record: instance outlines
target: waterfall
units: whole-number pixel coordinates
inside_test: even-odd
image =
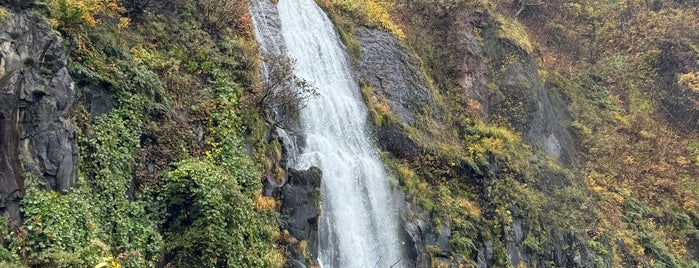
[[[318,260],[322,267],[403,267],[405,263],[396,202],[392,201],[391,187],[387,179],[387,173],[368,135],[367,123],[368,111],[362,100],[359,87],[352,74],[348,56],[332,23],[313,0],[280,0],[276,9],[278,20],[269,14],[259,14],[265,11],[252,9],[257,38],[264,50],[273,51],[283,47],[289,57],[296,59],[296,75],[311,82],[317,87],[319,95],[309,100],[306,107],[300,111],[300,124],[306,143],[292,162],[297,169],[306,169],[312,166],[318,166],[323,172],[321,191],[321,217],[319,223],[319,245]],[[280,28],[279,33],[266,28],[276,26]]]

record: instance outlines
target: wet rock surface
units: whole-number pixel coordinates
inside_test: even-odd
[[[290,169],[288,179],[285,185],[281,187],[281,197],[282,203],[280,212],[282,223],[282,227],[290,233],[295,239],[306,242],[308,252],[311,256],[306,256],[299,244],[290,244],[286,245],[290,255],[290,259],[285,266],[290,267],[305,267],[306,263],[313,262],[317,256],[318,234],[318,219],[320,215],[319,207],[320,191],[320,186],[322,175],[321,170],[315,167],[309,169],[300,171]],[[313,258],[309,261],[307,257]]]
[[[421,151],[419,144],[408,136],[406,132],[397,124],[386,124],[378,127],[377,132],[379,141],[378,145],[381,149],[391,153],[394,157],[405,159],[410,159],[418,156]]]
[[[383,97],[395,115],[400,119],[410,125],[414,124],[417,116],[425,110],[436,111],[436,107],[432,94],[427,86],[427,82],[424,75],[420,70],[419,61],[411,55],[405,47],[396,39],[388,33],[377,30],[360,27],[356,30],[355,35],[360,44],[362,52],[360,57],[359,66],[360,82],[375,89],[375,93]]]
[[[2,162],[0,169],[0,200],[13,221],[19,221],[18,203],[23,194],[23,183],[25,174],[39,177],[48,190],[67,191],[75,185],[75,177],[77,158],[77,149],[75,131],[68,118],[75,96],[71,77],[66,68],[66,57],[61,39],[51,31],[48,22],[31,16],[26,13],[17,13],[7,21],[1,23],[0,38],[0,122],[2,126],[1,144],[2,152]]]

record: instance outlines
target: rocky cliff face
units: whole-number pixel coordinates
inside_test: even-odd
[[[384,100],[398,120],[386,122],[376,128],[377,144],[380,148],[399,158],[409,159],[418,156],[421,151],[419,144],[406,133],[405,127],[415,125],[418,116],[423,116],[437,110],[437,105],[427,83],[425,76],[420,70],[419,61],[393,36],[380,30],[364,28],[358,28],[354,33],[361,47],[361,52],[358,69],[360,83],[374,89],[372,92]],[[427,246],[436,246],[438,237],[428,214],[413,204],[407,203],[403,207],[403,216],[405,235],[408,247],[407,251],[411,262],[417,267],[430,267],[431,259],[427,250]],[[440,248],[448,256],[448,245]],[[421,216],[408,219],[408,214]],[[439,236],[443,240],[447,240],[449,236]]]
[[[573,164],[575,156],[575,144],[568,127],[572,120],[565,101],[553,90],[543,84],[538,72],[534,57],[508,40],[498,37],[496,24],[491,17],[481,13],[481,17],[471,17],[442,23],[438,17],[425,25],[435,27],[433,31],[447,34],[434,34],[445,39],[430,40],[449,50],[454,69],[445,70],[466,96],[481,103],[483,108],[480,115],[487,120],[506,120],[534,150],[544,153],[564,164]],[[358,66],[360,82],[375,89],[373,93],[384,99],[399,122],[390,122],[377,126],[376,131],[379,146],[399,159],[411,159],[424,152],[423,146],[429,143],[429,137],[423,137],[422,146],[410,137],[405,127],[415,126],[417,115],[434,114],[438,106],[422,72],[418,60],[397,40],[389,34],[375,29],[359,28],[354,32],[362,50]],[[508,262],[515,266],[522,264],[529,266],[536,264],[546,267],[590,267],[605,259],[587,247],[585,237],[561,230],[556,226],[532,226],[525,212],[513,204],[510,210],[512,221],[500,230]],[[453,255],[450,250],[450,227],[443,224],[435,227],[430,215],[413,204],[408,204],[406,214],[414,215],[413,219],[406,218],[406,231],[409,237],[411,258],[418,267],[429,267],[431,262],[437,261],[456,267],[468,259],[478,267],[498,267],[498,256],[494,256],[494,241],[481,235],[474,243],[475,250],[471,256]],[[551,174],[539,174],[543,193],[550,193],[555,186],[568,183],[563,179]],[[535,251],[525,245],[525,239],[535,235],[548,237],[539,252]],[[487,187],[488,181],[499,179],[499,171],[488,175],[479,187]],[[484,195],[481,204],[491,204],[496,201]],[[533,234],[532,229],[549,230],[547,234]],[[467,12],[452,11],[456,14],[467,16]]]
[[[320,187],[322,175],[320,169],[313,167],[309,169],[301,171],[289,170],[289,176],[287,182],[281,188],[281,196],[282,204],[280,210],[283,228],[300,241],[305,241],[307,248],[303,248],[297,243],[290,243],[287,247],[291,255],[291,259],[287,263],[287,267],[301,268],[314,262],[318,255],[318,219],[320,215],[319,205],[320,197]]]
[[[362,52],[360,56],[359,66],[360,80],[366,85],[376,89],[376,93],[384,97],[392,112],[409,125],[414,125],[417,116],[428,111],[436,111],[436,104],[427,84],[426,79],[420,70],[420,64],[418,60],[408,53],[407,49],[397,40],[389,34],[378,30],[360,27],[355,31],[355,35],[360,44]]]
[[[475,88],[474,91],[480,91],[476,96],[482,95],[487,96],[486,105],[488,107],[487,114],[504,118],[515,128],[534,149],[542,151],[564,163],[572,163],[575,152],[574,142],[568,129],[572,119],[566,104],[559,94],[544,85],[539,76],[535,58],[510,40],[499,38],[496,28],[486,24],[477,26],[483,29],[481,36],[483,44],[482,55],[475,54],[477,58],[490,58],[489,70],[497,70],[484,76],[490,77],[491,82],[490,86]],[[470,31],[468,27],[462,27],[462,31]],[[465,78],[473,75],[465,72]],[[468,37],[474,34],[463,34]]]
[[[25,176],[37,176],[48,190],[66,191],[75,185],[77,154],[75,131],[68,118],[74,99],[74,91],[71,77],[66,68],[66,57],[61,39],[51,31],[48,22],[31,16],[26,13],[18,13],[1,23],[0,38],[0,124],[3,130],[0,136],[0,204],[2,209],[9,214],[12,221],[19,221],[19,202],[23,194]]]

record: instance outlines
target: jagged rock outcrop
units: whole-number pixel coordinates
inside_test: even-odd
[[[466,58],[488,59],[489,66],[479,66],[474,70],[465,69],[461,81],[479,81],[476,87],[465,87],[465,91],[471,97],[480,101],[484,107],[484,113],[489,117],[504,118],[523,136],[524,140],[536,150],[542,151],[566,164],[571,164],[575,155],[575,145],[569,129],[572,119],[566,103],[558,93],[544,85],[539,75],[535,58],[510,40],[499,36],[497,27],[488,16],[478,22],[474,22],[478,28],[482,29],[480,33],[482,48],[478,49],[473,48],[473,44],[477,42],[471,25],[463,25],[458,27],[462,37],[473,39],[469,41],[461,41],[456,46],[460,49],[469,52],[464,54]],[[483,78],[488,76],[490,81],[488,86],[483,86]],[[464,58],[463,62],[474,62]],[[461,83],[467,86],[471,83]]]
[[[303,252],[305,249],[298,244],[291,244],[286,246],[290,254],[290,258],[285,266],[290,267],[306,267],[307,262],[312,262],[317,258],[318,232],[318,219],[320,215],[319,207],[320,195],[320,186],[322,175],[321,170],[316,167],[311,167],[310,169],[301,171],[290,169],[288,173],[288,179],[284,186],[281,187],[281,197],[282,203],[280,211],[282,223],[282,227],[286,230],[298,241],[305,241],[307,248],[307,252]],[[311,257],[310,261],[307,257]]]
[[[392,112],[400,122],[390,121],[384,123],[376,129],[379,147],[399,158],[410,159],[422,152],[417,142],[405,132],[401,124],[413,126],[418,116],[424,114],[434,114],[438,110],[431,91],[428,87],[427,81],[419,66],[419,62],[394,36],[382,31],[360,27],[355,31],[355,35],[361,47],[361,54],[358,68],[360,82],[364,85],[374,89],[373,93],[380,97],[390,108]]]
[[[377,137],[380,142],[378,146],[382,149],[392,154],[396,157],[404,159],[410,159],[417,156],[421,151],[419,144],[408,136],[408,134],[403,130],[399,124],[394,123],[390,123],[378,127],[377,132]]]
[[[1,158],[0,175],[0,204],[4,204],[4,210],[9,213],[12,220],[19,221],[18,203],[22,196],[24,175],[38,176],[49,190],[66,191],[75,185],[76,167],[78,157],[75,131],[68,119],[75,95],[71,77],[66,68],[66,57],[61,39],[52,32],[47,21],[32,16],[26,13],[15,14],[7,21],[1,22],[0,39],[0,123],[2,130],[0,137]]]
[[[425,109],[432,112],[436,111],[436,105],[424,75],[420,70],[419,61],[411,55],[405,47],[395,38],[386,32],[360,27],[355,31],[355,35],[361,47],[359,66],[360,82],[375,89],[377,94],[383,97],[393,113],[402,121],[410,125],[414,124],[417,116],[423,113]]]
[[[414,220],[406,220],[405,229],[407,236],[408,245],[407,249],[408,258],[416,264],[415,267],[430,267],[431,256],[426,246],[435,244],[436,240],[431,222],[421,219],[416,219]]]
[[[7,6],[16,10],[23,10],[32,6],[35,4],[35,1],[19,0],[0,0],[0,5],[5,6]]]
[[[256,39],[260,44],[260,49],[264,52],[278,54],[282,53],[285,49],[285,48],[279,44],[284,44],[281,29],[281,22],[279,18],[277,7],[271,0],[256,0],[248,2],[251,14],[256,14],[251,18],[254,22],[256,33],[255,31]],[[260,31],[267,31],[265,32],[258,32]],[[263,67],[263,72],[265,71]]]
[[[439,43],[440,48],[449,48],[449,69],[438,70],[462,90],[465,95],[481,104],[480,116],[487,121],[494,119],[506,119],[534,150],[543,152],[565,164],[573,165],[575,158],[575,142],[568,128],[572,120],[565,101],[555,90],[546,86],[540,77],[534,57],[510,41],[497,35],[497,23],[488,14],[468,15],[468,11],[460,12],[453,9],[454,14],[462,14],[463,18],[451,21],[447,18],[431,22],[434,31],[447,34],[434,34],[444,40],[430,40]],[[472,256],[456,256],[451,253],[449,247],[450,227],[445,225],[434,227],[429,215],[408,203],[411,215],[423,215],[423,219],[404,219],[409,240],[409,256],[419,268],[433,260],[454,268],[469,258],[479,267],[497,267],[501,256],[495,256],[496,246],[503,245],[509,263],[515,266],[519,265],[551,267],[593,267],[600,261],[607,264],[612,262],[592,251],[586,244],[587,239],[578,234],[559,231],[557,226],[540,226],[544,230],[549,230],[541,250],[535,252],[525,244],[528,236],[545,234],[532,233],[531,229],[540,229],[531,225],[526,214],[513,205],[511,212],[513,221],[498,231],[502,239],[496,243],[480,235],[474,242],[475,249]],[[362,49],[358,68],[361,82],[375,89],[375,93],[384,99],[399,121],[377,126],[377,135],[380,147],[398,158],[409,159],[422,152],[419,145],[412,140],[402,126],[414,126],[416,116],[423,112],[423,108],[432,108],[435,101],[415,60],[400,43],[388,34],[377,30],[358,28],[355,33]],[[567,180],[555,174],[542,173],[538,175],[543,192],[549,193],[552,188],[567,186]],[[497,171],[492,171],[481,183],[498,178]],[[492,200],[485,196],[482,204],[491,204]],[[408,97],[416,102],[405,101]]]

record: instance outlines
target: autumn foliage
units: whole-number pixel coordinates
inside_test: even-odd
[[[120,0],[51,0],[48,5],[51,15],[51,25],[63,33],[71,34],[75,33],[85,26],[94,26],[104,21],[100,17],[112,18],[118,21],[119,27],[127,27],[130,19],[120,16],[125,10],[120,4]]]

